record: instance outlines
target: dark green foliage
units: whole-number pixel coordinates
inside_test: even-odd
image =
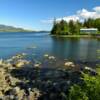
[[[51,31],[52,34],[61,35],[63,34],[64,35],[68,34],[68,25],[66,21],[63,20],[59,23],[58,24],[55,20],[54,23],[53,27]]]
[[[100,30],[100,18],[94,19],[96,20],[92,19],[88,18],[90,19],[84,21],[84,25],[83,26],[87,28],[92,28],[90,27],[98,28],[99,32]]]
[[[70,20],[69,23],[69,33],[73,35],[76,35],[74,34],[79,33],[78,30],[78,23],[73,21],[74,20]]]
[[[84,21],[84,27],[89,28],[94,27],[94,24],[95,20],[90,18],[89,19]]]
[[[60,22],[56,22],[56,20],[54,20],[53,29],[52,27],[51,34],[56,35],[75,35],[80,34],[80,28],[98,28],[98,31],[100,31],[100,18],[96,19],[92,19],[90,18],[86,20],[82,23],[78,21],[74,22],[73,20],[70,20],[68,24],[66,21],[62,20]]]
[[[75,85],[71,87],[69,95],[69,99],[67,100],[89,100],[85,92],[83,91],[82,90],[80,86],[79,85]]]
[[[69,100],[100,100],[100,75],[99,74],[96,76],[92,76],[87,74],[83,74],[83,76],[84,84],[80,85],[73,85],[71,88],[69,92],[70,92],[69,95]]]
[[[96,29],[97,27],[100,32],[100,18],[99,18],[95,20],[94,22],[94,26]]]
[[[60,23],[60,32],[61,30],[60,34],[62,35],[63,33],[63,35],[68,34],[68,25],[66,21],[62,20]]]

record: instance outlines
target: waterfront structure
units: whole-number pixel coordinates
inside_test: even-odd
[[[99,31],[98,30],[97,28],[82,28],[81,30],[80,28],[80,33],[83,34],[95,34]]]

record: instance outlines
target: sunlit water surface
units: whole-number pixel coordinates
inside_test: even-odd
[[[49,33],[24,33],[18,32],[20,33],[15,32],[17,33],[0,33],[0,58],[7,59],[5,58],[10,58],[12,56],[17,54],[18,53],[29,53],[27,54],[31,57],[33,57],[34,55],[35,59],[42,59],[43,55],[46,54],[52,55],[59,59],[67,59],[77,61],[83,61],[81,60],[90,61],[95,61],[99,60],[98,58],[98,54],[97,50],[99,50],[100,48],[100,41],[99,39],[89,38],[68,38],[60,37],[50,36]]]

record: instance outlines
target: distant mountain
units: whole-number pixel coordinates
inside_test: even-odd
[[[21,28],[13,27],[14,26],[2,25],[0,23],[0,32],[31,32],[44,33],[49,33],[51,31],[39,30],[40,31],[33,30],[29,30]]]
[[[40,31],[36,31],[34,32],[41,33],[49,33],[51,31],[41,30]]]
[[[0,32],[35,32],[31,30],[28,30],[22,28],[19,28],[11,26],[4,25],[0,25]]]

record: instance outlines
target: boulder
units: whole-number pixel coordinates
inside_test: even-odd
[[[44,54],[44,58],[45,56],[46,58],[50,56],[48,54]]]
[[[65,61],[64,66],[69,67],[75,67],[74,63],[72,62],[66,62]]]
[[[26,60],[19,60],[15,63],[15,67],[19,68],[24,66],[30,64],[30,62]]]
[[[47,57],[51,60],[55,60],[55,58],[56,57],[52,56]]]

